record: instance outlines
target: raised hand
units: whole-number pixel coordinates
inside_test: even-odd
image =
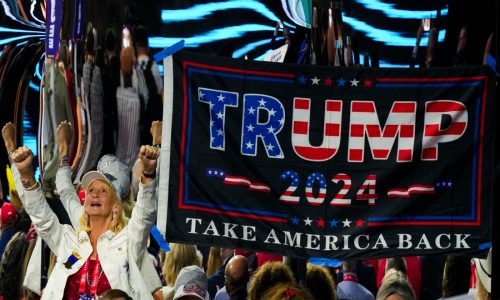
[[[32,186],[35,182],[34,177],[34,173],[32,164],[33,162],[33,154],[31,150],[26,146],[22,146],[13,152],[11,156],[13,162],[16,166],[21,176],[21,180],[23,181],[23,185],[25,185],[25,181],[28,186]]]
[[[152,136],[152,144],[155,145],[159,145],[161,144],[162,132],[162,122],[160,121],[153,121],[151,127],[150,131]]]
[[[2,129],[2,136],[7,152],[9,153],[17,148],[16,141],[16,129],[13,123],[11,122],[7,122]]]
[[[57,128],[56,130],[57,142],[59,146],[59,157],[62,157],[69,154],[69,149],[73,135],[73,131],[71,123],[65,120],[65,121],[61,122]]]
[[[151,179],[155,177],[156,173],[157,160],[159,156],[160,153],[158,148],[151,146],[147,145],[140,148],[139,157],[143,165],[143,177]]]

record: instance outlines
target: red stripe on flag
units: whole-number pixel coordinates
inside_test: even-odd
[[[379,125],[377,125],[367,124],[366,126],[368,135],[371,137],[380,137],[381,135],[381,130]],[[390,126],[389,124],[388,126]]]
[[[341,102],[339,101],[327,101],[326,108],[327,111],[341,111]]]
[[[340,128],[339,124],[329,123],[326,124],[325,132],[325,136],[339,136],[340,134]]]
[[[349,160],[352,161],[362,161],[363,157],[363,150],[359,149],[350,149],[349,152]]]
[[[398,153],[398,161],[411,161],[412,159],[412,151],[411,149],[409,150],[399,150]]]
[[[462,111],[466,110],[463,104],[457,102],[445,101],[436,101],[438,102],[433,102],[427,103],[426,108],[426,112],[438,112],[436,113],[443,112],[447,112]]]
[[[388,124],[384,127],[383,132],[383,137],[392,137],[396,136],[398,129],[399,125]]]
[[[416,111],[416,103],[395,103],[391,111],[391,112],[398,113],[412,113]]]
[[[327,193],[318,193],[318,194],[316,197],[313,192],[306,192],[306,197],[311,198],[325,198],[326,194]]]
[[[364,125],[360,124],[351,124],[350,127],[350,137],[363,137],[364,135]]]
[[[294,108],[297,109],[307,109],[307,111],[310,107],[310,101],[307,99],[299,98],[295,98],[294,103]]]
[[[400,137],[405,138],[413,138],[414,136],[414,125],[401,125],[399,131],[400,129]]]
[[[304,121],[294,121],[293,124],[293,133],[296,134],[308,134],[308,131],[309,123]]]
[[[422,158],[426,160],[432,160],[437,159],[437,148],[424,148],[422,152]]]
[[[373,153],[374,159],[382,159],[387,157],[389,153],[389,150],[373,149]]]
[[[366,200],[377,199],[378,197],[378,195],[376,194],[358,194],[360,195],[356,195],[356,200]]]
[[[464,122],[453,122],[449,127],[443,130],[440,130],[440,124],[429,124],[425,126],[425,131],[424,135],[427,136],[431,136],[452,135],[462,135],[465,130],[467,124]]]
[[[336,153],[337,149],[325,148],[318,148],[299,146],[294,146],[295,151],[303,157],[314,160],[323,160],[328,159]]]
[[[354,112],[375,112],[375,107],[373,102],[365,102],[353,101],[352,104],[351,111]]]

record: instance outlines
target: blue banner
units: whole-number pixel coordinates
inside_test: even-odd
[[[74,40],[81,39],[83,35],[83,12],[84,0],[76,0],[75,3],[75,13],[74,17],[73,34],[73,38]]]
[[[46,40],[46,55],[49,57],[54,57],[57,55],[59,48],[59,34],[61,25],[62,15],[62,0],[47,0],[46,19],[46,32],[45,36]]]

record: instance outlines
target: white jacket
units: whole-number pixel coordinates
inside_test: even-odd
[[[110,231],[105,232],[99,239],[97,243],[97,251],[104,273],[108,279],[111,287],[125,291],[134,299],[138,300],[147,299],[152,299],[151,292],[147,287],[141,274],[138,266],[146,253],[146,245],[150,231],[156,216],[156,208],[155,181],[146,185],[140,184],[137,203],[127,226],[116,234]],[[25,209],[36,226],[39,234],[53,252],[57,254],[57,261],[43,293],[42,300],[48,299],[55,300],[63,298],[67,279],[70,275],[77,273],[84,263],[91,256],[92,248],[88,234],[84,232],[77,234],[70,225],[61,225],[45,200],[41,187],[33,191],[25,191]],[[68,268],[64,264],[76,252],[81,258]],[[72,212],[68,211],[71,217]]]
[[[80,201],[71,181],[71,169],[68,167],[60,167],[56,175],[56,185],[62,203],[74,227],[78,226],[79,219],[83,211],[83,207]],[[38,237],[31,257],[29,261],[28,268],[22,285],[39,295],[41,294],[40,284],[41,272],[41,239]],[[139,267],[143,278],[151,294],[163,285],[162,284],[157,272],[149,256],[143,254]],[[17,186],[19,186],[18,193],[23,203],[25,202],[25,197],[24,192],[19,174],[15,165],[12,165],[12,173]]]

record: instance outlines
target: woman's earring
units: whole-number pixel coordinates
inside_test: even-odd
[[[114,220],[115,219],[117,215],[117,211],[115,210],[113,210],[112,213],[112,220]]]

